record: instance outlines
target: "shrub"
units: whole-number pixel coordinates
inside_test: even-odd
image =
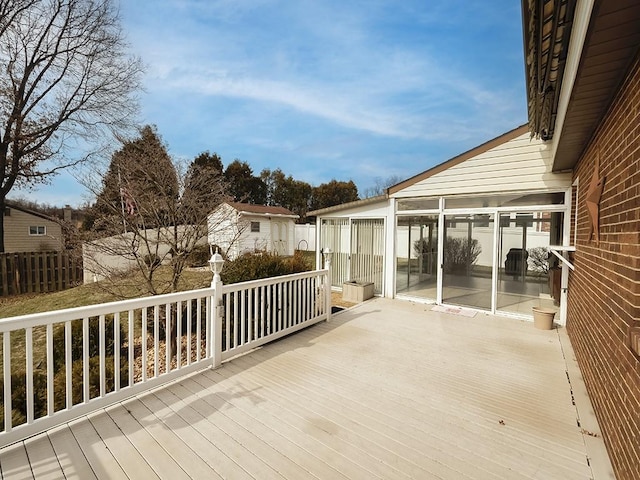
[[[298,254],[291,257],[285,257],[265,252],[263,253],[247,253],[230,262],[226,262],[222,271],[221,276],[224,283],[228,284],[302,272],[310,270],[310,266],[302,254]]]
[[[188,254],[186,263],[188,267],[200,267],[207,266],[209,260],[211,256],[210,252],[209,245],[205,244],[195,246]]]
[[[160,266],[161,265],[161,261],[160,257],[156,254],[155,253],[151,253],[146,255],[143,257],[143,263],[150,269],[154,269]]]
[[[72,405],[82,403],[83,399],[83,364],[82,360],[75,360],[72,365]],[[66,408],[66,373],[63,368],[54,375],[54,410],[57,411]],[[100,393],[100,366],[99,357],[95,356],[89,359],[89,398],[92,399],[98,397]],[[114,391],[115,382],[114,361],[114,356],[107,356],[105,359],[105,389],[106,393]],[[120,387],[128,386],[128,363],[125,356],[126,352],[120,358],[120,369],[121,375]]]
[[[446,273],[458,272],[462,272],[476,263],[478,257],[482,251],[482,249],[477,239],[460,238],[450,237],[446,238],[444,250],[444,269]]]

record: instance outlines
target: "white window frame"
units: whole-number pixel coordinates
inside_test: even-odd
[[[29,236],[46,236],[46,225],[30,225],[29,228]],[[36,229],[34,234],[32,229]],[[40,229],[42,229],[42,233],[40,233]]]

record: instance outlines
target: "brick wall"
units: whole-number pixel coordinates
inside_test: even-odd
[[[577,209],[577,250],[575,254],[575,271],[570,274],[567,329],[598,418],[617,478],[623,480],[640,479],[640,359],[630,348],[631,329],[640,325],[640,59],[631,69],[587,150],[576,167],[574,177],[579,177],[579,191]],[[594,170],[597,156],[600,164],[600,175],[607,176],[600,206],[600,243],[588,239],[590,222],[585,199]]]

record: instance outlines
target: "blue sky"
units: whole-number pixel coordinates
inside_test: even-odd
[[[526,109],[520,2],[509,0],[480,1],[461,0],[121,0],[122,20],[133,52],[142,58],[147,67],[141,100],[140,124],[156,124],[173,157],[190,160],[205,149],[220,154],[225,165],[238,158],[249,163],[256,175],[264,168],[280,168],[287,174],[316,186],[332,179],[355,181],[360,191],[391,175],[407,178],[526,122]],[[12,196],[27,195],[45,203],[77,205],[90,199],[89,193],[67,173],[33,193],[17,190]]]

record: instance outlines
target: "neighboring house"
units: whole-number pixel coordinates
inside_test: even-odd
[[[64,240],[60,223],[55,219],[46,215],[27,209],[8,201],[4,213],[4,236],[5,252],[59,251],[64,249]]]
[[[233,202],[227,202],[222,204],[211,213],[208,219],[208,238],[209,244],[218,246],[230,259],[234,259],[244,253],[262,251],[266,251],[282,255],[293,255],[295,248],[295,220],[300,217],[284,207],[265,206]]]
[[[529,123],[389,189],[385,196],[307,213],[317,216],[318,262],[324,247],[333,250],[333,284],[338,287],[346,280],[373,281],[379,294],[450,305],[460,305],[492,313],[524,316],[529,305],[548,303],[552,290],[541,281],[543,274],[530,263],[532,245],[549,248],[558,265],[554,279],[560,284],[556,322],[565,323],[618,479],[640,479],[640,5],[638,1],[602,1],[522,0]]]

